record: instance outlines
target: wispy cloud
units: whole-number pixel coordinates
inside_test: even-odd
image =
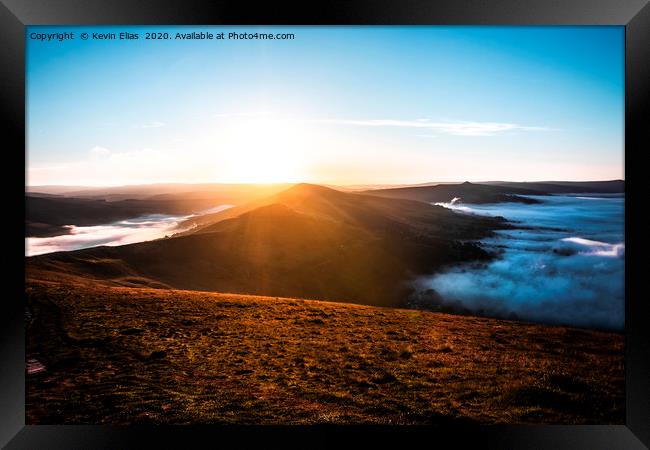
[[[165,126],[165,123],[158,121],[154,121],[156,120],[152,121],[146,122],[140,125],[139,128],[159,128]]]
[[[256,111],[254,112],[239,112],[219,113],[213,114],[212,117],[217,119],[226,118],[231,118],[240,117],[242,118],[271,116],[273,114],[268,111]]]
[[[258,111],[254,112],[236,112],[213,114],[212,117],[217,119],[226,118],[254,119],[259,118],[278,120],[287,122],[320,123],[354,126],[377,127],[391,127],[412,128],[421,131],[415,136],[422,137],[434,137],[441,134],[460,136],[494,136],[510,132],[527,131],[549,131],[558,129],[541,126],[534,126],[505,122],[452,121],[434,121],[424,118],[410,120],[394,119],[328,119],[308,118],[282,115],[267,111]]]
[[[94,146],[90,151],[91,157],[95,159],[107,157],[111,154],[110,150],[104,147],[100,146]]]
[[[513,131],[548,131],[552,128],[537,126],[530,126],[513,123],[462,121],[435,122],[428,119],[405,120],[387,119],[349,120],[334,119],[330,120],[327,119],[318,121],[321,122],[357,126],[384,127],[395,127],[414,128],[432,131],[439,134],[446,134],[460,136],[492,136]]]

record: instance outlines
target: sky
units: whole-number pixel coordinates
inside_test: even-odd
[[[536,180],[600,180],[624,178],[624,28],[615,26],[581,27],[410,26],[316,27],[131,27],[28,26],[27,34],[27,185],[116,185],[167,182],[192,183],[237,183],[308,182],[330,184],[405,184],[441,181]],[[202,32],[294,33],[294,39],[175,40],[175,33]],[[139,33],[139,40],[80,40],[81,32]],[[31,33],[67,32],[75,32],[75,39],[44,41],[30,38]],[[145,32],[169,32],[170,39],[144,40]]]

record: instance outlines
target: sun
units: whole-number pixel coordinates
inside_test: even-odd
[[[220,149],[224,152],[223,157],[224,165],[219,168],[220,178],[226,182],[239,183],[273,183],[296,182],[304,181],[305,169],[303,161],[306,142],[306,136],[299,122],[292,120],[263,117],[239,117],[228,121],[219,127]]]

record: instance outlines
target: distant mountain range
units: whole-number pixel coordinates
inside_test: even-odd
[[[291,185],[153,185],[95,188],[63,187],[50,187],[52,192],[39,192],[49,187],[38,187],[26,193],[26,236],[43,237],[61,235],[70,232],[64,225],[89,226],[100,225],[150,214],[187,215],[205,210],[223,204],[243,204],[261,196],[270,195]]]
[[[569,193],[624,193],[625,183],[622,179],[612,181],[576,182],[551,181],[547,182],[505,182],[497,181],[478,183],[443,184],[424,186],[418,186],[384,189],[377,189],[362,191],[366,194],[395,198],[402,198],[427,202],[447,202],[456,197],[460,202],[478,204],[507,202],[538,203],[538,200],[521,196],[534,195],[543,195]]]
[[[268,197],[290,187],[286,184],[257,185],[239,184],[154,184],[116,187],[45,186],[28,187],[26,194],[26,235],[40,237],[60,235],[69,232],[65,225],[89,226],[103,224],[149,214],[161,214],[180,215],[191,214],[223,204],[244,205],[218,217],[234,217],[255,205],[260,206],[269,202]],[[624,193],[625,184],[623,180],[583,182],[552,181],[544,182],[514,182],[492,181],[480,183],[429,183],[399,187],[387,187],[376,186],[372,190],[360,186],[330,187],[336,190],[390,198],[407,199],[430,203],[449,202],[455,198],[462,203],[489,203],[508,202],[535,203],[539,201],[525,196],[570,193]],[[192,220],[197,224],[213,220],[214,215]]]
[[[481,184],[494,185],[502,186],[508,188],[517,188],[533,190],[546,194],[579,193],[625,193],[625,180],[610,180],[608,181],[553,181],[531,182],[517,182],[497,181],[481,182]]]
[[[472,203],[476,204],[508,202],[533,203],[539,202],[521,195],[537,195],[545,193],[532,189],[495,185],[484,185],[465,182],[460,184],[449,184],[430,186],[410,187],[387,189],[380,189],[364,191],[364,194],[383,197],[408,199],[431,203],[436,202],[449,202],[455,198],[464,203]]]
[[[268,195],[290,187],[294,183],[276,184],[242,184],[200,183],[190,184],[182,183],[160,183],[156,184],[129,185],[123,186],[62,186],[54,185],[26,186],[26,194],[32,196],[57,196],[77,198],[90,198],[114,201],[128,199],[181,199],[213,197],[230,201],[232,204],[237,199],[250,200],[251,196]]]
[[[115,186],[72,186],[48,185],[26,186],[26,193],[31,195],[101,198],[107,200],[115,200],[127,198],[136,199],[142,199],[157,195],[173,195],[182,194],[186,196],[204,195],[208,193],[222,195],[241,195],[266,189],[279,191],[290,187],[293,183],[267,184],[194,183],[158,183],[150,184]],[[624,192],[625,180],[610,180],[608,181],[545,181],[525,182],[503,181],[478,181],[471,184],[488,185],[498,185],[531,189],[543,192],[551,192],[559,187],[569,187],[577,189],[576,193],[599,192],[603,193],[612,192]],[[345,191],[364,191],[380,189],[390,189],[462,184],[462,181],[448,182],[431,182],[410,184],[324,185],[329,188]]]

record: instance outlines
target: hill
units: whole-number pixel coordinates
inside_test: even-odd
[[[175,199],[152,199],[146,200],[132,199],[112,201],[101,199],[35,195],[31,194],[26,196],[26,237],[40,237],[55,236],[69,233],[68,225],[83,226],[92,226],[110,223],[131,218],[153,214],[185,215],[215,206],[215,200],[211,198],[202,198],[185,200]]]
[[[538,201],[521,195],[539,195],[545,193],[535,190],[517,187],[478,184],[467,182],[458,184],[440,184],[433,186],[408,187],[387,189],[380,189],[363,191],[364,194],[391,198],[407,199],[430,203],[441,202],[449,202],[455,198],[459,198],[461,202],[478,204],[508,202],[516,202],[529,204],[538,203]]]
[[[151,214],[186,215],[197,213],[221,205],[241,204],[270,195],[286,188],[286,185],[151,185],[95,188],[64,190],[64,188],[52,189],[55,193],[34,191],[35,187],[26,193],[26,236],[43,237],[66,234],[70,231],[65,225],[86,226],[100,225]]]
[[[530,182],[511,182],[495,181],[482,183],[482,184],[497,185],[507,188],[522,189],[528,189],[551,194],[574,193],[625,193],[625,180],[610,180],[608,181],[590,181],[582,182],[560,181]]]
[[[342,192],[315,185],[298,185],[271,197],[216,214],[201,217],[194,230],[170,238],[116,247],[99,247],[69,252],[56,253],[28,258],[28,272],[37,273],[46,278],[69,277],[88,278],[125,286],[153,286],[277,296],[286,296],[338,300],[386,306],[402,306],[411,288],[408,282],[415,276],[430,272],[447,264],[473,260],[487,259],[489,255],[476,244],[463,241],[490,235],[494,229],[509,227],[503,219],[463,215],[443,208],[409,200],[389,199]]]
[[[150,184],[115,186],[54,186],[50,185],[38,186],[26,186],[26,195],[54,195],[63,197],[100,199],[111,201],[130,199],[136,199],[143,200],[163,196],[167,198],[181,199],[185,198],[210,197],[216,198],[224,203],[240,203],[244,201],[249,201],[258,196],[267,196],[285,189],[291,186],[291,184],[238,184],[216,183],[156,183]]]
[[[358,193],[343,192],[317,185],[302,183],[272,196],[221,212],[188,219],[180,227],[195,226],[185,234],[203,233],[220,228],[210,226],[221,221],[236,217],[260,207],[275,204],[280,204],[300,213],[360,227],[369,231],[384,233],[409,232],[463,239],[471,239],[483,236],[485,227],[495,225],[491,219],[459,215],[444,208],[430,205],[423,205],[419,202],[401,198],[379,198]]]
[[[619,334],[408,310],[352,305],[288,298],[262,297],[190,291],[104,287],[88,281],[83,284],[35,282],[27,278],[27,328],[26,423],[31,424],[321,424],[488,424],[511,423],[624,424],[624,336]]]

